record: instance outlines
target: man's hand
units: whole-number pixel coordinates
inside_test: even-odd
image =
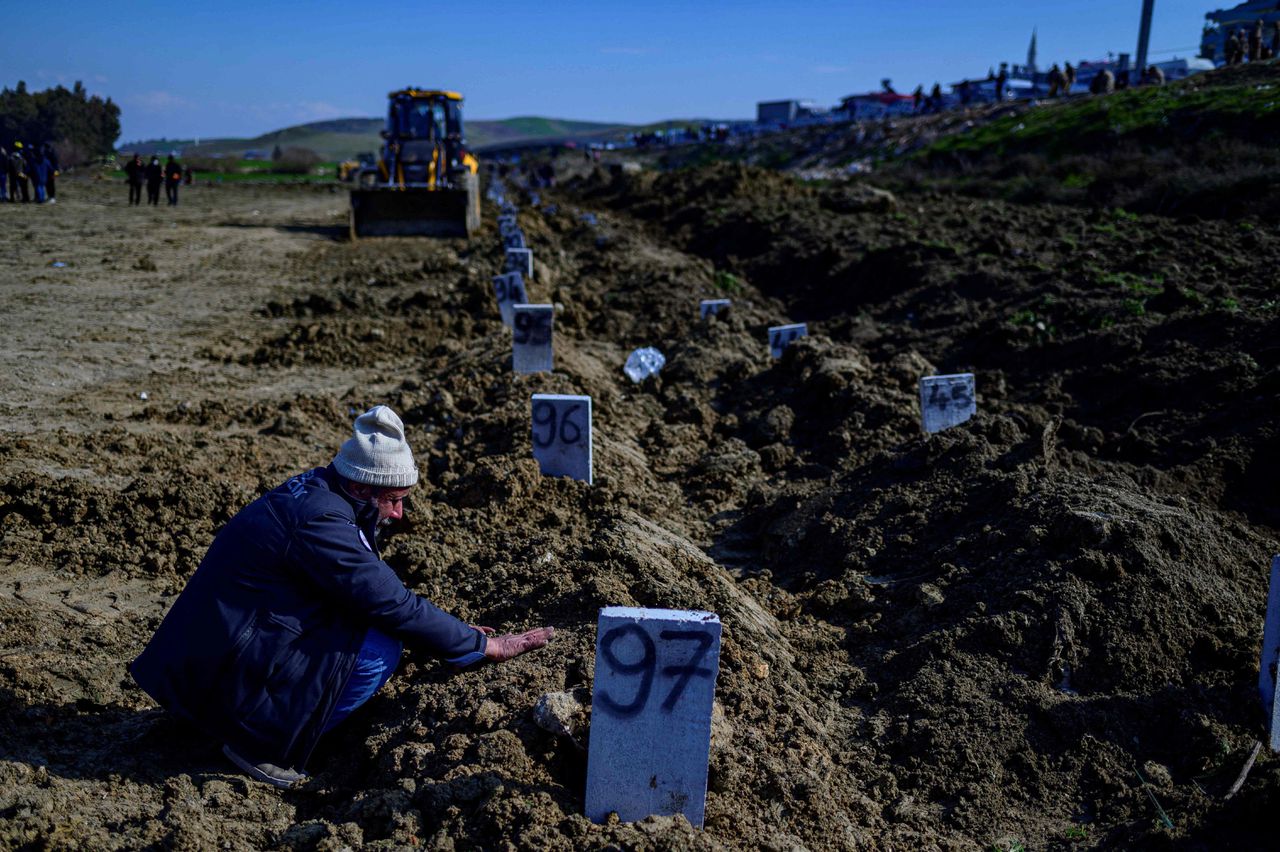
[[[554,627],[540,627],[521,634],[492,635],[492,629],[478,628],[489,637],[485,653],[486,659],[495,662],[504,662],[526,652],[544,647],[554,635]]]

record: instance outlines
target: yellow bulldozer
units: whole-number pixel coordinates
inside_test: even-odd
[[[357,171],[351,195],[350,227],[352,238],[367,236],[468,236],[480,226],[480,201],[477,159],[466,150],[462,113],[463,97],[456,92],[407,88],[390,93],[386,126],[381,133],[384,142],[376,164]]]

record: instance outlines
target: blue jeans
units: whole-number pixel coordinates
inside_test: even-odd
[[[397,667],[403,648],[402,643],[371,627],[367,632],[354,668],[324,729],[326,733],[366,702],[387,682]]]

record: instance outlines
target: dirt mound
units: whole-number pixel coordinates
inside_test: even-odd
[[[130,848],[149,845],[298,848],[801,848],[1219,844],[1257,845],[1280,793],[1280,769],[1265,754],[1238,798],[1221,801],[1261,725],[1254,691],[1267,558],[1275,549],[1273,426],[1280,361],[1269,277],[1280,243],[1261,231],[1109,213],[1086,219],[1051,206],[986,203],[924,191],[885,197],[846,186],[816,187],[752,168],[724,166],[677,173],[589,177],[519,216],[538,263],[529,298],[556,305],[556,372],[516,377],[488,281],[501,262],[497,239],[329,241],[322,194],[283,200],[257,190],[212,221],[246,223],[208,240],[241,239],[250,222],[300,241],[274,255],[272,276],[199,262],[191,291],[223,293],[227,274],[243,275],[240,308],[162,327],[162,359],[142,350],[110,382],[47,393],[63,429],[0,436],[0,636],[0,846]],[[423,477],[383,552],[409,586],[474,624],[558,627],[554,645],[506,665],[453,674],[413,651],[384,692],[320,743],[307,788],[277,794],[232,773],[214,744],[157,711],[124,673],[220,524],[260,491],[332,455],[357,412],[380,401],[402,413]],[[725,626],[713,729],[706,830],[669,818],[596,826],[582,816],[597,608],[606,605],[689,607],[719,612]],[[543,477],[530,457],[530,393],[590,393],[594,406],[596,485]],[[979,417],[929,438],[919,433],[918,378],[966,368],[977,372]],[[636,386],[620,370],[628,352],[654,345],[669,359],[658,377]],[[784,321],[809,321],[811,333],[771,360],[765,330]],[[79,298],[119,299],[110,280],[80,282]],[[729,312],[701,322],[699,298],[731,297]],[[182,257],[138,245],[176,272]]]

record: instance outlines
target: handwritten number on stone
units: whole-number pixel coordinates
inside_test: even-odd
[[[581,408],[580,404],[574,403],[569,407],[564,410],[564,415],[561,419],[561,444],[576,444],[582,437],[582,427],[571,421],[568,417],[571,414]],[[572,439],[568,431],[572,427],[573,432]]]
[[[670,677],[675,677],[676,681],[671,691],[663,702],[662,707],[664,711],[671,712],[693,675],[710,677],[714,674],[709,668],[700,668],[699,664],[714,642],[710,634],[700,631],[687,631],[665,630],[660,632],[660,637],[665,641],[692,641],[698,644],[688,664],[680,666],[667,666],[663,668],[663,675]]]
[[[634,716],[642,710],[649,696],[655,671],[656,651],[653,641],[644,629],[635,624],[617,626],[605,633],[601,640],[600,651],[609,666],[621,674],[640,675],[640,682],[632,701],[624,704],[618,702],[602,690],[598,697],[603,708],[620,717]],[[637,662],[625,663],[618,659],[613,650],[613,645],[626,634],[635,635],[643,648],[643,656]]]
[[[949,404],[949,400],[944,396],[941,390],[940,383],[936,382],[931,384],[930,389],[929,402],[931,406],[940,410],[946,410]]]
[[[524,345],[530,343],[531,333],[531,327],[533,318],[528,312],[516,312],[514,319],[514,339],[517,344]]]
[[[551,402],[541,401],[534,404],[533,417],[534,428],[533,441],[539,447],[544,448],[549,447],[554,443],[556,436],[556,410]],[[540,438],[537,427],[546,426],[545,437]]]

